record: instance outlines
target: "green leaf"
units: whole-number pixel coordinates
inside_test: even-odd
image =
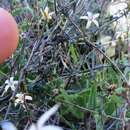
[[[60,99],[58,100],[61,101],[61,100],[66,103],[66,104],[61,110],[62,115],[66,115],[70,113],[74,116],[79,119],[83,119],[83,115],[84,115],[83,111],[80,111],[82,110],[74,106],[74,105],[78,105],[82,107],[86,107],[88,100],[90,92],[91,91],[84,91],[79,93],[73,94],[66,94],[68,93],[64,90],[61,90],[61,94],[60,95],[56,97],[56,100]],[[73,105],[68,104],[67,103],[67,102],[72,104]]]
[[[88,104],[88,108],[93,109],[93,111],[96,107],[96,101],[97,93],[96,92],[97,90],[95,85],[93,85],[90,92]]]
[[[114,95],[112,95],[111,98],[112,102],[116,104],[117,107],[120,107],[123,102],[122,98],[118,96]]]
[[[74,63],[77,63],[78,62],[78,58],[79,56],[77,50],[72,43],[69,48],[69,51],[71,56]]]
[[[115,89],[116,93],[120,94],[125,91],[125,88],[121,87],[117,88],[116,91]]]
[[[115,103],[111,100],[105,104],[105,109],[104,109],[106,114],[109,115],[110,115],[114,112],[116,108]]]

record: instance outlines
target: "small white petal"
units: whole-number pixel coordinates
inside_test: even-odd
[[[97,20],[93,20],[93,22],[98,28],[99,26],[99,24]]]
[[[30,96],[25,96],[25,99],[28,100],[32,100],[32,97]]]
[[[14,77],[10,77],[10,82],[13,82]]]
[[[6,93],[10,87],[9,85],[6,85],[4,89]]]
[[[13,81],[14,85],[17,85],[18,83],[18,81]]]
[[[11,87],[12,91],[15,91],[15,88],[14,83]]]
[[[61,127],[52,125],[47,125],[49,126],[44,126],[41,128],[39,129],[42,130],[63,130]]]
[[[91,12],[87,12],[88,17],[91,18],[93,17],[93,14]]]
[[[34,124],[32,124],[29,128],[28,130],[37,130],[36,125]]]
[[[19,104],[21,101],[22,100],[16,99],[15,102],[17,104]]]
[[[112,47],[115,47],[116,46],[116,42],[114,41],[112,41],[111,44]]]
[[[6,79],[5,84],[9,84],[10,82],[11,81],[7,80]]]
[[[80,19],[88,20],[89,19],[88,16],[81,16]]]
[[[92,21],[88,21],[86,27],[87,30],[91,25]]]
[[[25,110],[26,106],[23,104],[22,105],[22,106]]]
[[[57,104],[51,108],[40,117],[37,123],[38,130],[40,130],[40,129],[50,117],[54,114],[55,114],[59,107],[59,104]]]
[[[14,102],[14,103],[15,108],[18,104],[19,103]]]
[[[17,98],[22,97],[23,97],[23,94],[22,93],[18,93],[17,95],[16,93],[16,97],[19,97]]]
[[[49,11],[49,9],[47,5],[44,10],[45,13],[48,13]]]
[[[10,122],[8,121],[3,121],[1,124],[2,130],[17,130],[15,126],[13,126],[15,125]]]

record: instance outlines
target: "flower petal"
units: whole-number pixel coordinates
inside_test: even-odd
[[[20,96],[20,98],[24,96],[23,95],[22,93],[17,93],[19,94],[15,94],[17,95],[15,96],[19,98]]]
[[[61,127],[52,125],[47,125],[49,126],[44,126],[39,129],[41,130],[63,130]]]
[[[111,41],[111,46],[114,47],[116,46],[116,42],[115,41]]]
[[[44,10],[45,13],[48,14],[49,10],[48,6],[46,6]]]
[[[40,117],[37,123],[38,130],[40,130],[40,129],[50,117],[54,114],[55,114],[59,107],[59,104],[57,104],[51,108]]]
[[[18,129],[14,126],[15,125],[10,122],[8,121],[3,121],[1,124],[2,130],[16,130]]]
[[[19,103],[14,102],[14,103],[15,108],[18,104]]]
[[[18,83],[18,81],[13,81],[14,85],[17,85]]]
[[[93,16],[94,15],[90,12],[87,12],[88,17],[91,19]]]
[[[16,105],[20,103],[22,101],[18,99],[15,100]]]
[[[92,22],[98,27],[99,27],[99,24],[97,20],[93,20]]]
[[[6,79],[5,84],[9,84],[10,82],[11,81],[7,80]]]
[[[15,87],[13,83],[11,86],[10,86],[12,91],[15,91]]]
[[[81,16],[80,19],[88,20],[89,19],[88,16]]]
[[[14,77],[10,77],[10,82],[13,82]]]
[[[87,30],[91,25],[92,21],[88,20],[86,27]]]
[[[37,130],[36,125],[34,124],[32,124],[29,128],[28,130]]]
[[[6,85],[4,89],[6,93],[10,87],[9,85]]]
[[[28,100],[32,100],[32,97],[30,96],[25,96],[25,99]]]

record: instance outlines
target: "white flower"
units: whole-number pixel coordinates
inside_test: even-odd
[[[16,91],[15,90],[16,85],[17,87],[18,81],[16,81],[15,82],[14,77],[9,77],[11,78],[5,81],[5,86],[4,91],[2,95],[6,92],[7,92],[10,87],[12,91]]]
[[[121,1],[117,2],[119,1],[110,3],[109,7],[108,5],[108,11],[107,9],[108,14],[114,16],[112,17],[116,17],[120,18],[118,19],[114,22],[112,24],[112,28],[117,32],[124,32],[128,31],[128,25],[130,18],[128,13],[127,17],[126,15],[127,14],[123,12],[126,12],[128,7],[128,3],[125,1]],[[124,13],[125,15],[123,15]]]
[[[37,124],[32,124],[29,128],[28,130],[63,130],[61,127],[53,125],[45,125],[46,121],[54,114],[55,114],[59,107],[59,104],[57,104],[54,106],[42,115],[37,122]],[[2,123],[0,124],[2,128],[2,130],[16,130],[18,129],[14,126],[15,125],[8,121],[2,121],[4,122],[0,122]]]
[[[111,41],[111,47],[116,47],[116,41],[112,40],[114,41]]]
[[[45,125],[46,121],[54,114],[55,114],[59,107],[59,104],[57,104],[54,106],[42,115],[37,122],[37,124],[32,124],[28,130],[63,130],[61,127],[53,125]]]
[[[99,40],[98,38],[98,42],[101,42],[102,45],[106,45],[110,43],[111,39],[111,36],[104,35],[100,35]]]
[[[84,19],[88,21],[87,22],[86,28],[88,29],[91,25],[93,22],[98,28],[99,26],[99,24],[97,20],[95,20],[99,17],[99,13],[93,14],[91,12],[87,12],[87,16],[81,16],[80,19]]]
[[[24,104],[26,100],[32,100],[32,97],[22,93],[18,93],[20,94],[16,94],[16,98],[17,98],[14,102],[15,106],[19,104],[23,104],[22,105],[25,109],[25,105]]]
[[[8,121],[2,121],[0,125],[1,125],[2,130],[17,130],[17,129],[14,125],[14,124]]]
[[[44,10],[44,12],[41,8],[40,11],[44,20],[50,21],[52,18],[52,14],[53,16],[54,12],[49,12],[49,9],[47,5]]]
[[[110,4],[108,8],[108,12],[110,15],[117,16],[119,17],[121,14],[122,13],[125,11],[126,11],[127,6],[128,6],[126,2],[114,2],[110,3]]]

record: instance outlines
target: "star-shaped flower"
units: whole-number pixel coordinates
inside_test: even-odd
[[[61,127],[53,125],[45,125],[46,121],[54,114],[55,114],[59,107],[59,104],[57,104],[51,108],[41,116],[37,122],[37,124],[32,124],[29,129],[30,130],[63,130]]]
[[[49,12],[49,9],[47,5],[44,10],[44,11],[41,9],[40,9],[43,19],[48,21],[49,22],[52,18],[52,14],[53,16],[54,12]]]
[[[99,22],[98,24],[97,18],[99,17],[99,13],[94,14],[90,12],[87,12],[87,16],[81,16],[80,19],[88,20],[87,21],[86,29],[87,28],[88,29],[91,25],[93,22],[98,28],[99,26]]]
[[[15,90],[16,85],[17,87],[18,81],[16,81],[15,82],[14,77],[10,77],[9,79],[5,81],[5,87],[2,95],[3,95],[7,92],[10,87],[12,91],[16,91]]]
[[[32,124],[29,128],[28,130],[63,130],[61,127],[53,125],[45,125],[46,121],[54,114],[55,114],[59,107],[59,104],[57,104],[51,108],[40,117],[36,124]],[[17,127],[16,129],[15,125],[8,121],[2,121],[0,125],[1,125],[2,129],[3,130],[17,130]]]
[[[123,15],[126,10],[128,6],[127,2],[123,1],[119,2],[111,2],[108,8],[108,13],[113,16],[116,17],[120,17],[123,12]]]
[[[15,106],[19,104],[23,104],[22,105],[25,109],[25,104],[24,104],[26,100],[32,100],[32,97],[24,93],[18,93],[17,95],[16,93],[16,98],[17,98],[14,102]]]

